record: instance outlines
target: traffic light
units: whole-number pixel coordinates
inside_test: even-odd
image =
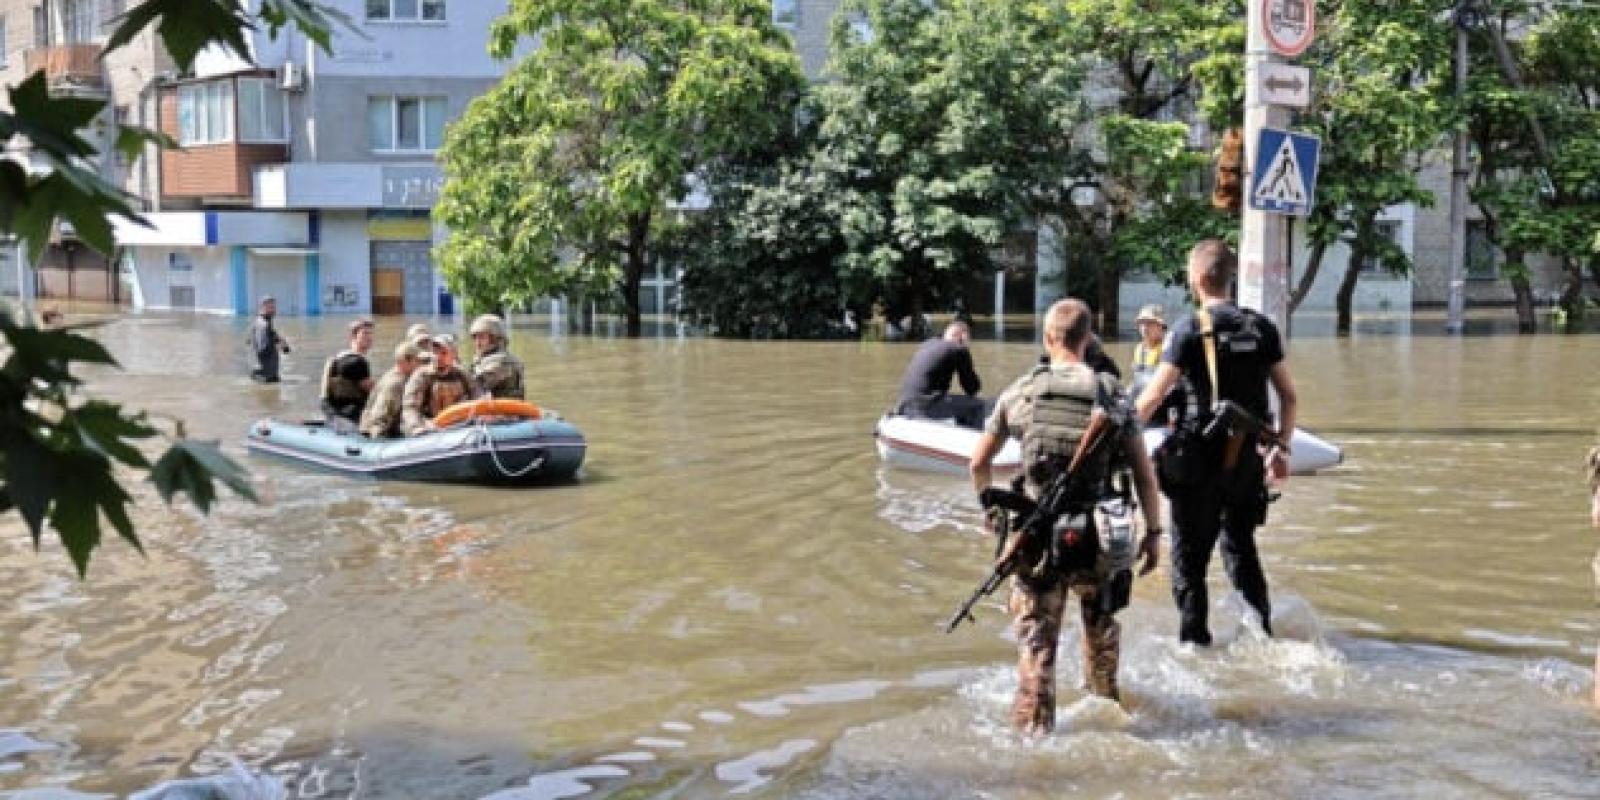
[[[1229,128],[1224,133],[1219,147],[1212,201],[1214,207],[1233,213],[1239,212],[1242,202],[1242,180],[1243,140],[1241,131],[1237,128]]]

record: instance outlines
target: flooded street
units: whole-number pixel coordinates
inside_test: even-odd
[[[1344,467],[1291,481],[1260,536],[1281,638],[1269,642],[1242,625],[1242,604],[1213,567],[1215,649],[1179,648],[1165,569],[1139,583],[1123,622],[1123,710],[1078,691],[1078,660],[1063,657],[1059,732],[1031,743],[1007,732],[1013,652],[997,597],[953,636],[940,625],[986,571],[990,544],[976,534],[981,515],[965,479],[884,469],[873,447],[872,423],[893,397],[910,345],[565,337],[522,328],[512,346],[526,364],[530,400],[559,411],[589,437],[585,479],[575,485],[519,490],[358,482],[245,455],[238,444],[251,420],[312,414],[321,359],[343,344],[341,319],[279,321],[291,344],[282,386],[256,386],[244,376],[244,319],[128,317],[96,332],[126,369],[93,377],[94,393],[189,422],[191,435],[223,439],[255,475],[264,503],[228,502],[210,517],[166,511],[150,486],[139,485],[137,521],[149,558],[108,539],[81,583],[53,540],[36,555],[14,514],[0,532],[0,799],[113,797],[242,762],[286,779],[292,797],[556,798],[560,797],[1045,798],[1085,792],[1098,797],[1600,797],[1600,717],[1584,706],[1600,631],[1589,564],[1599,537],[1588,528],[1581,460],[1600,422],[1597,336],[1299,338],[1291,346],[1304,426],[1345,447]],[[974,343],[986,394],[995,392],[1034,362],[1032,343]],[[373,360],[383,365],[405,322],[380,321]],[[1125,364],[1132,342],[1109,348]]]

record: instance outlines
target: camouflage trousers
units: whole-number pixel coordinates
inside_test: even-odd
[[[1014,579],[1009,604],[1018,645],[1018,686],[1011,712],[1013,727],[1030,735],[1053,731],[1055,710],[1055,663],[1061,627],[1069,592],[1078,596],[1084,632],[1082,639],[1085,678],[1090,692],[1114,700],[1119,700],[1117,677],[1120,643],[1120,625],[1111,614],[1101,611],[1100,582],[1091,574],[1077,574],[1038,589],[1021,580]]]

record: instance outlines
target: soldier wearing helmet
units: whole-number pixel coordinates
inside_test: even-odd
[[[469,329],[476,351],[470,372],[477,387],[481,393],[497,398],[524,399],[524,368],[521,362],[507,351],[504,323],[498,316],[485,314],[475,319]]]

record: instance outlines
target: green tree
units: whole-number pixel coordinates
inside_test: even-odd
[[[766,141],[792,123],[784,97],[802,90],[804,78],[788,40],[772,23],[770,5],[759,0],[515,0],[490,33],[490,52],[501,59],[512,58],[521,42],[538,43],[493,90],[476,100],[449,133],[442,156],[448,181],[435,214],[452,232],[440,250],[441,268],[454,291],[485,307],[515,306],[552,293],[621,297],[630,336],[640,333],[639,286],[661,254],[660,239],[675,223],[674,211],[716,163]]]
[[[213,444],[186,439],[179,423],[165,452],[152,464],[137,443],[159,435],[146,416],[87,396],[73,370],[76,364],[116,364],[101,345],[73,330],[41,330],[0,309],[4,362],[0,369],[0,512],[17,512],[23,519],[37,548],[47,527],[56,533],[82,576],[102,534],[102,518],[135,548],[143,550],[126,509],[132,498],[119,483],[120,468],[147,474],[167,502],[181,492],[205,512],[217,497],[212,481],[220,481],[242,496],[254,498],[243,472]],[[79,132],[107,110],[103,101],[51,96],[40,71],[8,90],[9,110],[0,110],[0,140],[27,150],[44,168],[32,170],[20,160],[0,159],[0,235],[24,239],[31,260],[38,258],[58,220],[70,221],[83,241],[103,253],[114,247],[110,217],[117,216],[139,221],[128,196],[86,165],[94,163],[95,149]],[[144,0],[124,14],[106,47],[114,50],[152,26],[175,61],[186,69],[204,47],[216,44],[246,55],[245,32],[254,25],[266,25],[273,34],[286,25],[295,25],[326,48],[331,26],[341,15],[309,0],[264,0],[252,16],[238,0]],[[133,158],[151,141],[168,143],[157,133],[119,125],[115,145]]]
[[[1064,129],[1056,163],[1067,170],[1053,175],[1035,197],[1034,212],[1060,225],[1068,251],[1076,253],[1068,275],[1077,272],[1093,291],[1103,330],[1116,331],[1122,274],[1134,269],[1149,269],[1170,282],[1181,272],[1185,254],[1194,241],[1213,236],[1236,236],[1237,221],[1212,209],[1200,193],[1210,156],[1191,147],[1191,126],[1199,116],[1225,125],[1243,106],[1235,94],[1240,81],[1243,3],[1209,0],[1070,0],[1063,5],[1069,24],[1062,47],[1083,57],[1093,76],[1091,96]],[[1065,150],[1074,144],[1085,149],[1082,157]]]
[[[1337,294],[1336,332],[1343,337],[1351,332],[1353,295],[1364,264],[1374,257],[1389,271],[1404,273],[1411,269],[1407,253],[1381,232],[1376,218],[1386,206],[1408,203],[1431,205],[1433,197],[1416,180],[1423,153],[1438,146],[1451,121],[1451,111],[1443,97],[1450,74],[1450,22],[1439,13],[1449,5],[1435,0],[1344,0],[1320,5],[1318,40],[1300,62],[1311,67],[1314,77],[1314,105],[1299,117],[1297,127],[1320,135],[1322,144],[1314,205],[1305,224],[1312,250],[1301,279],[1290,296],[1290,313],[1304,300],[1318,275],[1328,248],[1341,240],[1351,247]]]
[[[1463,112],[1478,159],[1472,196],[1483,214],[1488,235],[1506,256],[1499,269],[1516,293],[1520,329],[1531,333],[1535,328],[1528,255],[1541,252],[1559,260],[1565,280],[1559,306],[1571,329],[1577,329],[1587,303],[1582,292],[1585,273],[1600,281],[1600,255],[1594,247],[1600,228],[1600,9],[1517,5],[1482,20],[1473,33],[1473,80]]]

